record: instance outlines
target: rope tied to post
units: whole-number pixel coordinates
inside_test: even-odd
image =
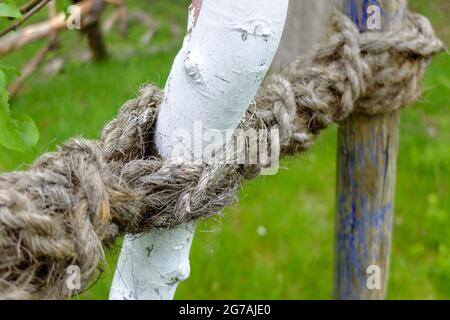
[[[102,267],[105,247],[111,246],[119,235],[129,233],[137,235],[153,228],[170,228],[190,220],[214,215],[226,206],[236,202],[236,194],[244,179],[257,176],[262,167],[251,165],[225,164],[218,161],[199,164],[179,164],[170,159],[165,161],[160,158],[154,145],[154,128],[163,92],[152,84],[141,88],[140,96],[125,103],[120,110],[118,116],[104,127],[101,141],[92,141],[81,138],[72,139],[51,153],[43,154],[27,170],[0,174],[0,298],[52,298],[67,297],[73,293],[66,284],[68,266],[75,265],[80,268],[82,290],[86,288]],[[293,63],[280,74],[269,77],[262,86],[240,125],[241,129],[279,129],[282,155],[287,155],[308,150],[320,132],[331,124],[341,121],[354,112],[370,114],[388,113],[408,105],[419,97],[421,79],[432,57],[443,50],[443,44],[435,35],[430,23],[425,17],[410,13],[402,30],[396,32],[360,34],[355,25],[343,14],[336,12],[332,17],[330,35],[327,41],[311,55]]]

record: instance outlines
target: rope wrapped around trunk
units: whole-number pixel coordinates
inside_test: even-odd
[[[0,298],[62,298],[73,294],[66,286],[66,267],[76,264],[81,270],[82,289],[86,288],[99,271],[104,260],[104,248],[114,244],[115,238],[126,233],[137,234],[156,228],[170,228],[189,220],[207,217],[218,213],[226,206],[236,202],[236,195],[243,179],[257,176],[261,168],[254,165],[237,165],[214,162],[199,164],[178,164],[171,160],[163,161],[155,150],[153,132],[163,93],[159,88],[151,85],[141,88],[140,96],[126,103],[120,110],[118,116],[105,127],[100,142],[76,138],[60,146],[57,151],[41,155],[28,170],[0,174]],[[326,43],[312,55],[295,62],[280,74],[272,76],[266,80],[241,123],[240,128],[268,129],[279,128],[282,155],[292,154],[309,149],[320,132],[330,125],[346,118],[353,112],[372,114],[388,113],[408,105],[419,97],[421,79],[432,57],[443,50],[443,43],[436,37],[428,19],[416,14],[409,14],[403,30],[389,33],[359,33],[355,25],[343,14],[336,12],[332,17],[330,35]]]

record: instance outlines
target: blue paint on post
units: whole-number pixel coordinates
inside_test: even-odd
[[[395,165],[397,153],[398,137],[398,117],[393,114],[388,116],[372,116],[355,115],[340,125],[339,134],[339,145],[337,197],[336,238],[335,283],[335,297],[339,299],[381,299],[385,296],[387,280],[392,229],[393,211],[393,192],[395,184]],[[381,290],[373,290],[368,288],[368,266],[379,266],[381,273]]]
[[[360,26],[360,22],[359,15],[360,12],[359,7],[359,1],[357,0],[345,0],[344,3],[344,11],[348,17],[350,17],[354,23],[358,26]]]
[[[377,5],[380,9],[380,11],[383,22],[382,30],[378,31],[393,29],[404,17],[406,9],[406,0],[344,0],[344,12],[358,27],[361,32],[368,30],[367,21],[369,18],[368,11],[368,7],[372,5]]]
[[[367,30],[368,8],[371,5],[377,5],[381,8],[380,4],[378,0],[345,0],[344,3],[345,12],[352,20],[358,27],[361,32]]]

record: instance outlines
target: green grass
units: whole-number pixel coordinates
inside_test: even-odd
[[[191,254],[191,277],[178,288],[177,299],[330,299],[332,290],[335,165],[337,128],[330,128],[321,137],[313,149],[306,154],[283,160],[283,170],[276,176],[259,178],[244,185],[238,205],[226,209],[223,217],[218,217],[199,223]],[[389,293],[390,299],[450,299],[450,291],[450,182],[450,58],[442,54],[431,66],[425,80],[426,91],[422,101],[402,112],[401,143],[398,165],[398,177],[394,234]],[[143,48],[129,58],[118,58],[121,48],[137,41],[142,29],[138,27],[133,29],[128,39],[122,39],[114,33],[109,34],[107,42],[112,54],[111,58],[101,63],[81,63],[69,60],[62,74],[49,78],[37,73],[29,80],[23,93],[12,102],[13,112],[26,112],[34,118],[41,132],[40,141],[35,153],[23,154],[0,149],[0,170],[23,168],[37,156],[74,135],[81,135],[94,138],[105,123],[115,115],[119,106],[126,100],[135,96],[139,84],[150,81],[163,85],[178,47],[148,56]],[[156,0],[149,3],[130,1],[151,12],[163,25],[151,46],[172,40],[168,25],[175,23],[181,26],[185,24],[185,6],[178,1]],[[450,11],[448,0],[423,1],[411,0],[411,7],[431,17],[445,43],[450,44],[450,23],[446,21]],[[119,247],[108,254],[109,269],[90,290],[80,297],[86,299],[106,299]],[[36,51],[37,45],[32,45],[2,60],[2,63],[19,66]],[[62,53],[83,50],[76,32],[65,32]],[[267,230],[264,236],[257,231],[263,227]]]

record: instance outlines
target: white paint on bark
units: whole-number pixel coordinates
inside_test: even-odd
[[[205,129],[224,130],[235,129],[260,85],[271,63],[281,37],[286,13],[287,0],[279,1],[262,0],[228,1],[220,1],[204,0],[196,23],[175,61],[166,87],[165,108],[162,108],[158,122],[156,143],[163,156],[167,158],[171,155],[174,145],[183,145],[185,150],[193,150],[193,139],[188,139],[178,132],[193,132],[195,121],[200,121]],[[195,154],[197,158],[203,154]]]
[[[189,275],[190,270],[189,259],[189,254],[196,223],[190,223],[180,227],[169,230],[155,230],[149,233],[141,235],[137,238],[130,236],[125,237],[116,271],[110,293],[110,299],[128,300],[147,299],[171,299],[174,295],[178,283],[186,279]]]
[[[288,0],[203,0],[201,10],[197,21],[193,22],[194,16],[191,9],[189,30],[181,50],[175,60],[165,88],[165,96],[158,119],[156,137],[156,144],[161,155],[165,158],[173,157],[172,151],[182,145],[185,150],[194,150],[192,140],[176,133],[181,131],[191,133],[191,137],[198,137],[194,133],[194,123],[200,121],[205,129],[224,131],[236,128],[267,72],[278,47],[287,13]],[[156,230],[136,238],[126,237],[118,263],[110,294],[110,299],[172,299],[179,282],[187,278],[189,274],[189,253],[196,224],[192,222],[171,230]],[[201,150],[197,157],[203,155]]]

